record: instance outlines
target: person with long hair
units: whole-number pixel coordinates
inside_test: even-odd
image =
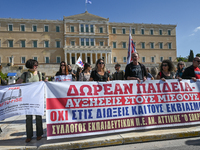
[[[89,63],[85,63],[84,66],[84,68],[82,72],[79,77],[79,81],[89,81],[90,77],[90,75],[91,65]]]
[[[79,81],[80,74],[82,73],[82,68],[80,67],[78,67],[76,73],[76,79],[74,80]]]
[[[68,71],[68,67],[65,61],[63,61],[60,63],[60,67],[59,70],[56,74],[55,76],[64,75],[68,75],[69,74]]]
[[[38,71],[37,72],[38,63],[37,61],[33,59],[30,59],[26,62],[25,67],[29,69],[28,72],[24,72],[21,76],[17,81],[16,84],[21,84],[23,82],[27,83],[31,82],[35,82],[42,81],[42,73]],[[26,115],[26,131],[27,137],[25,142],[27,143],[31,141],[33,134],[33,125],[32,121],[33,115]],[[36,130],[37,140],[41,140],[43,133],[42,120],[42,116],[38,115],[36,115]]]
[[[166,79],[174,79],[175,78],[174,74],[173,70],[174,72],[174,66],[171,60],[163,60],[160,67],[160,71],[157,76],[157,79],[161,79],[162,81],[166,81]]]
[[[184,62],[183,61],[179,61],[181,62],[178,62],[177,67],[176,78],[181,78],[183,73],[185,69],[185,65],[186,66]]]
[[[89,81],[98,81],[102,82],[106,81],[110,81],[109,76],[109,75],[106,70],[105,67],[104,60],[100,58],[100,59],[97,60],[94,70],[91,72],[91,75]]]

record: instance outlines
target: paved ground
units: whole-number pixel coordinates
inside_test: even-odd
[[[188,137],[199,136],[200,134],[200,126],[192,126],[162,129],[147,130],[139,131],[134,131],[130,132],[120,133],[101,135],[92,136],[76,138],[70,138],[51,140],[47,140],[46,135],[46,119],[44,115],[43,120],[44,135],[42,140],[38,141],[36,140],[36,136],[34,131],[34,136],[30,143],[25,143],[26,136],[25,127],[25,116],[15,116],[0,122],[0,126],[3,131],[0,135],[0,149],[57,149],[83,149],[88,148],[105,146],[118,145],[134,143],[152,141],[159,140],[172,139]],[[34,130],[35,132],[35,125],[34,126]],[[35,124],[35,120],[34,123]]]

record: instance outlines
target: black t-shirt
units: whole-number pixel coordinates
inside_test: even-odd
[[[96,70],[95,70],[91,72],[91,76],[89,77],[93,78],[94,81],[98,81],[103,82],[104,81],[108,81],[108,79],[109,75],[106,71],[103,76],[99,74],[98,74]]]
[[[141,79],[139,80],[143,80],[141,66],[139,65],[130,65],[130,77],[135,77]]]
[[[165,76],[162,71],[157,74],[161,77],[159,78],[172,79],[173,79],[174,73],[172,72],[170,72],[170,76]]]

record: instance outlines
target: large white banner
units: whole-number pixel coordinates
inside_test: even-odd
[[[2,120],[13,116],[20,115],[44,115],[44,87],[45,83],[43,82],[34,82],[32,83],[18,84],[6,86],[0,86],[0,120]]]
[[[200,81],[195,82],[187,80],[180,81],[173,79],[175,80],[168,80],[165,82],[158,80],[150,81],[146,81],[139,85],[136,81],[121,81],[99,82],[50,82],[46,83],[47,87],[46,112],[47,134],[47,139],[67,138],[110,133],[134,130],[148,129],[153,128],[178,126],[196,124],[200,124]]]
[[[72,81],[72,75],[71,74],[69,75],[63,75],[55,76],[54,79],[56,82],[71,81]]]

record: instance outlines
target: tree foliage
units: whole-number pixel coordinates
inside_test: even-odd
[[[199,53],[195,55],[197,56],[195,57],[200,57],[200,53]]]
[[[177,61],[180,62],[180,61],[187,62],[188,62],[188,58],[187,57],[183,57],[179,56],[181,57],[177,57]]]
[[[190,53],[188,58],[188,62],[192,62],[194,58],[194,55],[193,50],[190,50]]]

